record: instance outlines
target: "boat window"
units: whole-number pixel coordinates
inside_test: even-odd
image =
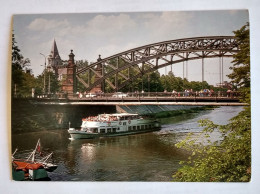
[[[145,125],[145,129],[148,129],[148,125]]]
[[[107,128],[107,133],[111,133],[111,128]]]
[[[132,129],[132,127],[130,126],[128,126],[128,130],[131,131]]]
[[[117,128],[118,132],[120,129],[121,128]]]
[[[126,122],[123,122],[123,125],[126,125]]]
[[[136,126],[133,126],[133,130],[136,130]]]
[[[116,128],[113,128],[113,132],[116,132]]]
[[[143,126],[142,124],[141,129],[144,129],[144,125]]]
[[[93,132],[96,133],[98,132],[98,128],[93,128]]]
[[[140,126],[137,126],[137,130],[140,130]]]
[[[105,133],[105,129],[100,129],[100,133]]]

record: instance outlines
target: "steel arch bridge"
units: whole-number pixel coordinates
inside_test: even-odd
[[[119,90],[137,78],[167,66],[186,61],[202,59],[202,81],[204,81],[204,58],[227,57],[231,57],[239,50],[238,43],[234,36],[208,36],[206,37],[199,37],[182,39],[172,40],[150,44],[125,51],[103,59],[99,58],[96,62],[77,70],[76,75],[77,79],[84,85],[87,91],[91,91],[90,90],[106,81],[114,90]],[[88,78],[87,82],[82,79],[81,75],[87,72],[92,72],[95,74],[96,78],[94,82],[90,84],[90,78]],[[131,75],[130,70],[133,69],[138,72],[136,75]],[[113,83],[107,79],[115,75],[114,83]],[[118,84],[118,77],[121,77],[124,81]],[[146,63],[146,68],[143,67]]]

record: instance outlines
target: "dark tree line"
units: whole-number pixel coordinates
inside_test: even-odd
[[[12,35],[12,91],[12,96],[15,97],[31,97],[32,95],[32,89],[34,90],[35,96],[39,94],[47,93],[48,91],[49,81],[50,83],[50,93],[54,93],[60,90],[60,83],[58,82],[57,78],[53,72],[48,72],[48,70],[43,71],[42,74],[41,74],[36,77],[35,78],[32,71],[30,68],[30,61],[28,58],[24,58],[16,42],[14,32]],[[44,86],[44,76],[45,78],[45,87]],[[45,88],[45,91],[43,89]]]

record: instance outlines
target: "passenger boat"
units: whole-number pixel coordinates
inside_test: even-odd
[[[17,148],[12,155],[12,169],[13,179],[16,180],[47,180],[49,179],[47,171],[50,172],[54,171],[58,166],[54,164],[46,162],[51,157],[53,153],[50,154],[41,159],[36,160],[35,155],[36,157],[36,152],[39,152],[41,155],[41,149],[40,138],[37,143],[35,148],[27,159],[18,159],[14,157],[14,156],[17,151]]]
[[[68,131],[72,139],[83,139],[88,138],[107,137],[123,135],[127,135],[148,132],[155,131],[160,129],[160,124],[157,120],[148,118],[143,118],[137,114],[121,113],[116,113],[114,114],[101,114],[97,116],[84,118],[82,120],[82,124],[80,129],[71,128],[70,127]]]

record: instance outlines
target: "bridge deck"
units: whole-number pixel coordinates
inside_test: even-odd
[[[145,97],[139,96],[137,97],[131,97],[117,98],[107,97],[79,98],[75,97],[67,99],[63,98],[56,99],[46,98],[38,99],[32,101],[36,104],[63,105],[184,105],[205,106],[209,105],[218,106],[243,106],[247,103],[240,103],[238,98],[224,97],[168,97]]]

